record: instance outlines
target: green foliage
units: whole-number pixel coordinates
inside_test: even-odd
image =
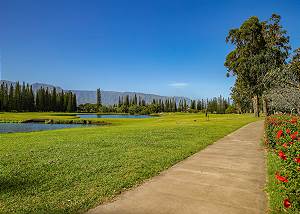
[[[18,111],[16,112],[25,111],[59,111],[63,112],[67,111],[69,112],[73,112],[77,110],[76,95],[71,92],[63,93],[65,92],[57,93],[56,88],[51,91],[47,88],[41,88],[37,91],[35,95],[32,89],[32,87],[28,84],[23,83],[22,88],[18,81],[15,86],[11,85],[8,87],[5,83],[1,84],[0,89],[0,111]]]
[[[290,68],[291,70],[296,76],[298,80],[298,84],[300,81],[300,48],[296,48],[298,49],[294,50],[292,57],[291,63],[289,64],[291,64],[291,68]]]
[[[112,106],[108,106],[102,105],[98,108],[98,104],[92,104],[88,103],[79,105],[78,110],[80,112],[89,112],[116,113],[142,114],[149,114],[167,112],[201,112],[207,109],[207,111],[213,113],[224,114],[226,109],[230,103],[230,102],[221,96],[210,100],[191,100],[190,106],[186,100],[181,100],[177,101],[173,98],[162,100],[154,100],[150,103],[146,103],[142,98],[135,95],[132,98],[127,95],[124,97],[119,97],[118,104]]]
[[[226,108],[225,113],[228,114],[232,114],[237,113],[237,111],[235,107],[236,106],[230,105]]]
[[[101,91],[100,89],[97,89],[96,94],[96,100],[97,108],[100,108],[102,106],[102,102]]]
[[[286,34],[286,32],[280,24],[280,16],[275,14],[274,13],[268,21],[261,21],[255,16],[251,17],[247,20],[238,28],[230,30],[228,35],[225,41],[234,45],[235,49],[228,54],[224,65],[228,68],[227,77],[231,74],[237,76],[237,80],[233,92],[233,99],[241,109],[245,104],[243,97],[247,97],[247,103],[252,98],[254,111],[256,116],[259,116],[259,98],[272,86],[272,81],[266,81],[266,76],[271,72],[280,72],[282,67],[284,66],[288,57],[290,48],[289,43],[289,38]]]
[[[229,101],[228,101],[221,96],[219,98],[215,97],[212,99],[208,101],[207,102],[207,111],[213,113],[224,114],[226,109],[228,106],[229,105]]]

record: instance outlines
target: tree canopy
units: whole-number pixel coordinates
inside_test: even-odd
[[[242,96],[246,94],[252,98],[254,111],[256,116],[259,116],[259,99],[271,86],[271,82],[267,82],[265,77],[268,76],[268,73],[274,71],[280,72],[280,68],[285,65],[289,54],[290,47],[289,42],[289,37],[285,34],[287,33],[280,24],[281,17],[279,15],[273,14],[269,20],[265,21],[260,21],[258,17],[254,16],[245,21],[239,28],[231,29],[226,38],[226,42],[232,44],[234,48],[227,56],[224,64],[227,68],[227,76],[233,75],[237,77],[235,85],[232,92],[236,101],[241,100]]]

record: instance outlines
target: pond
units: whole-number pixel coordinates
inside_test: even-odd
[[[53,124],[35,123],[0,123],[0,133],[5,133],[24,132],[40,131],[45,130],[51,130],[67,128],[84,127],[88,126],[87,125],[79,124]]]
[[[134,115],[118,114],[77,114],[79,115],[75,115],[81,118],[150,118],[154,116],[146,115]]]

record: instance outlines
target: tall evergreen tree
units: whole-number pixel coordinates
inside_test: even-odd
[[[10,111],[15,110],[15,106],[14,93],[14,89],[12,84],[11,84],[9,89],[8,100],[8,110]]]
[[[101,106],[102,104],[102,102],[101,92],[100,88],[98,88],[96,93],[97,95],[97,100],[96,101],[98,110]]]
[[[72,110],[73,112],[77,111],[77,102],[76,95],[75,92],[72,96]]]
[[[57,111],[57,95],[55,86],[52,90],[51,99],[51,110],[53,111]]]

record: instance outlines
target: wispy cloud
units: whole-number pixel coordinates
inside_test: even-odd
[[[190,84],[183,82],[172,82],[174,83],[170,83],[169,86],[177,88],[184,88],[188,86]]]

